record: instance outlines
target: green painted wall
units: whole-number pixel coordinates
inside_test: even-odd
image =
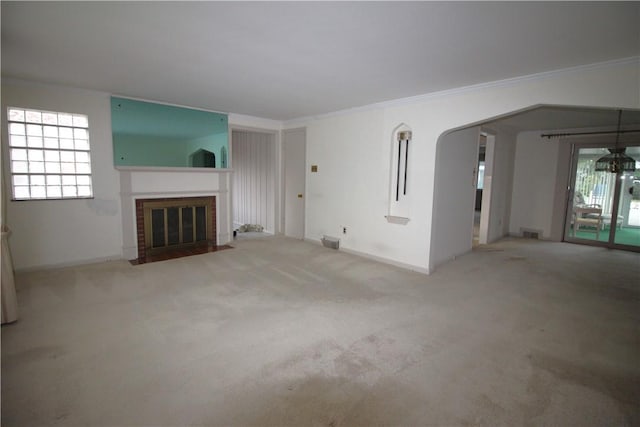
[[[145,166],[192,167],[193,159],[198,157],[198,151],[205,150],[215,154],[217,168],[222,167],[222,146],[228,151],[228,118],[226,114],[216,113],[120,98],[112,97],[111,103],[114,162],[115,166]]]

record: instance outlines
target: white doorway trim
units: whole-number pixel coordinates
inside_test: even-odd
[[[282,188],[283,200],[283,213],[282,217],[283,225],[283,232],[287,236],[304,240],[305,234],[306,188],[306,128],[302,128],[289,129],[282,131],[282,146],[283,180]]]
[[[482,195],[480,220],[479,235],[479,244],[485,244],[490,243],[489,236],[491,213],[492,185],[492,180],[494,171],[495,155],[495,142],[496,138],[495,133],[491,133],[483,129],[480,134],[485,136],[485,164]]]

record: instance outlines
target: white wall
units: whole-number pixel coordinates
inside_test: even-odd
[[[489,221],[488,222],[487,243],[493,242],[505,236],[509,233],[514,168],[514,160],[516,148],[516,137],[513,133],[499,128],[495,134],[494,139],[494,146],[493,159],[489,160],[494,164],[488,166],[489,173],[485,172],[485,192],[487,188],[490,193],[490,206],[488,206]]]
[[[472,233],[476,188],[475,184],[480,128],[474,127],[462,130],[454,131],[441,137],[437,146],[433,220],[432,229],[430,269],[457,256],[468,252],[472,247]],[[508,234],[514,166],[515,138],[512,132],[502,129],[481,129],[491,133],[487,139],[482,212],[483,219],[486,215],[486,242],[490,243]]]
[[[11,199],[10,172],[8,165],[6,123],[6,108],[10,106],[86,114],[89,121],[94,199],[77,200],[7,201],[6,223],[14,231],[9,240],[15,268],[21,270],[47,266],[77,263],[121,257],[122,233],[120,218],[119,175],[113,165],[109,94],[19,82],[2,81],[2,102],[3,186],[3,194]]]
[[[371,110],[344,116],[338,116],[319,121],[310,122],[307,127],[307,165],[318,165],[318,173],[310,173],[308,167],[306,178],[306,204],[305,239],[318,240],[324,235],[340,237],[340,248],[414,266],[418,266],[426,260],[428,240],[423,240],[416,246],[407,247],[407,242],[414,243],[416,230],[423,236],[427,233],[427,226],[413,214],[422,210],[417,204],[425,202],[426,183],[413,180],[410,192],[411,200],[409,224],[405,225],[388,223],[385,217],[388,213],[391,157],[391,141],[394,125],[385,131],[385,118],[383,110]],[[409,167],[409,171],[423,168],[418,160],[426,156],[425,149],[420,133],[411,120],[403,121],[414,130],[411,149],[412,157]],[[347,227],[347,234],[342,233],[342,227]]]
[[[473,223],[476,188],[476,175],[480,130],[478,126],[467,129],[456,131],[441,137],[436,151],[436,164],[440,166],[436,168],[435,181],[433,222],[431,244],[431,251],[432,255],[431,268],[451,258],[464,253],[471,249],[473,236]]]
[[[307,164],[319,164],[319,173],[310,174],[307,170],[307,211],[306,234],[308,238],[319,238],[323,234],[335,235],[343,224],[348,227],[348,233],[341,236],[341,247],[427,271],[447,255],[431,244],[432,232],[436,146],[439,136],[446,131],[525,109],[539,104],[639,108],[640,65],[636,60],[603,64],[450,91],[312,118],[285,123],[285,128],[307,126]],[[389,143],[393,129],[403,122],[413,129],[412,166],[409,172],[416,196],[412,198],[410,220],[407,225],[390,224],[383,219],[388,207]],[[543,173],[536,171],[532,177],[541,177]],[[517,211],[513,219],[525,212]]]
[[[233,184],[232,189],[234,229],[243,224],[258,224],[265,227],[265,232],[275,233],[275,186],[277,174],[275,168],[276,155],[274,134],[262,133],[248,131],[232,130],[231,142],[233,155]]]
[[[532,131],[528,132],[521,132],[518,136],[516,146],[511,215],[509,233],[515,235],[522,235],[522,229],[541,232],[541,238],[550,239],[558,165],[559,147],[559,139],[551,140],[540,138],[541,131]]]

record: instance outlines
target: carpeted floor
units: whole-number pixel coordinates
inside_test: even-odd
[[[513,239],[481,247],[426,276],[308,243],[281,237],[236,241],[231,250],[135,266],[123,261],[17,275],[20,321],[2,328],[2,426],[239,425],[344,426],[355,425],[640,425],[640,280],[640,254],[586,246]]]

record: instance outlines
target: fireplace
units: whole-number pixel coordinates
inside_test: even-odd
[[[148,256],[176,249],[181,249],[200,246],[216,246],[216,197],[211,195],[206,197],[187,197],[140,199],[135,199],[136,213],[136,223],[138,247],[138,259],[143,260]]]
[[[144,259],[147,253],[147,235],[144,224],[144,203],[208,198],[210,208],[207,213],[207,238],[212,245],[223,246],[232,241],[231,205],[229,188],[231,169],[200,168],[130,167],[119,166],[120,178],[120,189],[123,249],[122,257],[129,260],[149,261]],[[199,247],[185,248],[184,252],[202,253],[203,243],[199,243]],[[175,210],[165,218],[167,223],[171,220],[175,224]],[[151,256],[155,259],[162,258],[172,250],[165,253]],[[187,205],[180,204],[168,207],[186,207]],[[195,244],[195,238],[193,243],[185,242],[183,237],[182,244]],[[198,214],[192,210],[193,218]],[[175,244],[175,236],[170,242]],[[186,232],[183,225],[183,236]],[[170,234],[168,229],[165,235]],[[157,236],[160,241],[162,236]]]

